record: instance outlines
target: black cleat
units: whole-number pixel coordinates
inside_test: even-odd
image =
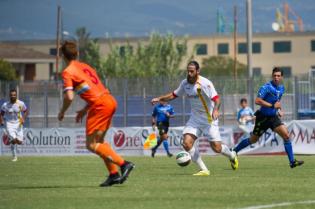
[[[152,149],[151,156],[153,159],[155,156],[156,150],[154,149]]]
[[[116,174],[110,174],[106,180],[101,184],[100,183],[100,187],[105,187],[112,186],[114,184],[120,184],[121,180],[121,178],[119,174],[118,173]]]
[[[121,173],[120,184],[124,183],[124,182],[127,178],[129,174],[135,166],[132,162],[126,161],[125,162],[121,167]]]
[[[168,158],[169,157],[172,157],[174,155],[171,153],[167,153]]]
[[[298,167],[296,166],[300,166],[304,164],[304,161],[299,161],[295,159],[293,163],[290,163],[290,167],[293,168]]]

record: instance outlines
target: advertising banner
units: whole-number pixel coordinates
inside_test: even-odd
[[[315,154],[315,120],[296,120],[286,124],[288,128],[289,134],[293,148],[294,154]],[[258,142],[246,148],[239,152],[239,154],[279,154],[284,153],[283,139],[277,134],[268,129],[260,138]],[[240,129],[236,128],[234,131],[234,144],[239,143],[243,138],[244,133]]]
[[[24,131],[24,140],[22,145],[18,145],[18,155],[31,156],[41,155],[46,156],[87,155],[93,154],[86,149],[85,144],[85,128],[56,128],[38,129],[26,128]],[[122,155],[145,156],[151,155],[151,150],[142,148],[146,139],[153,131],[151,127],[134,127],[116,128],[112,127],[108,131],[105,138],[118,153]],[[306,120],[304,121],[293,121],[287,124],[294,151],[297,154],[315,154],[315,120]],[[268,131],[260,138],[258,142],[241,151],[239,154],[275,154],[284,153],[283,140],[276,134],[270,130],[266,130]],[[232,147],[243,139],[244,135],[241,129],[234,127],[221,126],[220,130],[222,142],[229,147]],[[183,127],[174,127],[169,129],[168,138],[170,152],[174,154],[182,150],[181,142],[183,138],[182,133]],[[11,151],[9,141],[4,129],[0,129],[0,155],[11,155]],[[201,154],[211,155],[215,154],[210,147],[208,140],[204,137],[200,137],[194,145],[198,147]],[[157,155],[166,155],[162,144],[157,151]]]

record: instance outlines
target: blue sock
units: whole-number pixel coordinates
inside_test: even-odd
[[[164,140],[163,143],[164,149],[165,149],[168,154],[169,152],[169,147],[168,140]]]
[[[250,145],[250,141],[249,138],[245,138],[247,139],[242,140],[233,150],[237,153],[241,150],[245,148]]]
[[[291,141],[289,140],[284,142],[284,147],[287,154],[288,158],[291,164],[292,163],[294,162],[294,157]]]

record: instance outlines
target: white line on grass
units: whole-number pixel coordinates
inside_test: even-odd
[[[238,208],[241,209],[259,209],[272,208],[276,207],[287,206],[301,204],[315,204],[315,200],[309,200],[307,201],[291,202],[286,202],[274,204],[267,205],[263,205],[251,206],[243,208]]]

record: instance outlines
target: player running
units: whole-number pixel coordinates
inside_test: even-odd
[[[20,100],[17,99],[17,92],[15,89],[11,89],[13,90],[10,90],[10,101],[4,103],[1,108],[0,121],[1,126],[3,123],[3,118],[5,122],[5,129],[6,133],[9,138],[13,159],[11,160],[14,162],[18,160],[17,155],[17,145],[18,145],[22,144],[23,140],[23,125],[25,121],[28,114],[28,110],[24,102]]]
[[[159,146],[163,143],[164,148],[167,153],[168,156],[170,157],[174,156],[170,153],[169,148],[169,146],[167,138],[168,138],[168,135],[167,135],[169,127],[169,118],[174,117],[174,111],[172,106],[166,102],[161,101],[156,105],[153,110],[152,117],[152,126],[154,130],[156,126],[157,126],[159,133],[159,138],[156,146],[153,147],[152,150],[151,156],[154,157],[157,150]]]
[[[202,176],[207,176],[211,174],[202,160],[198,149],[194,148],[194,143],[202,134],[208,138],[211,147],[216,153],[220,153],[228,157],[234,170],[238,168],[238,162],[236,154],[231,152],[227,146],[221,143],[221,139],[219,131],[218,121],[220,104],[220,99],[211,81],[201,76],[198,62],[192,61],[187,64],[187,78],[182,81],[178,88],[174,91],[165,95],[152,99],[151,103],[155,104],[161,101],[167,101],[172,100],[179,96],[185,94],[191,102],[191,116],[186,125],[183,131],[184,138],[183,139],[183,148],[190,153],[192,160],[200,167],[200,171],[193,175]]]
[[[280,118],[283,114],[280,101],[285,89],[281,82],[283,78],[283,71],[279,68],[275,67],[272,72],[272,81],[269,82],[260,87],[255,103],[262,107],[255,113],[256,119],[254,128],[253,133],[250,138],[247,138],[241,141],[233,150],[236,153],[243,149],[251,144],[256,143],[259,139],[262,134],[269,128],[278,134],[283,138],[284,142],[284,147],[288,157],[291,169],[292,168],[303,165],[304,161],[299,161],[294,158],[293,151],[287,128],[282,122]]]
[[[116,101],[109,91],[101,82],[95,70],[87,64],[80,62],[76,60],[78,53],[76,44],[71,41],[66,41],[61,48],[64,60],[68,66],[62,71],[62,76],[64,84],[64,95],[63,104],[58,115],[59,121],[63,120],[66,111],[72,103],[74,96],[73,90],[84,100],[88,103],[82,110],[77,111],[76,122],[80,122],[87,112],[86,129],[86,146],[88,150],[100,156],[103,160],[109,172],[108,178],[99,186],[103,187],[110,186],[114,184],[120,184],[124,182],[134,167],[133,163],[126,161],[113,150],[108,142],[104,141],[104,137],[110,126],[112,118],[115,112],[117,105]],[[119,175],[117,164],[121,170],[121,175]]]

